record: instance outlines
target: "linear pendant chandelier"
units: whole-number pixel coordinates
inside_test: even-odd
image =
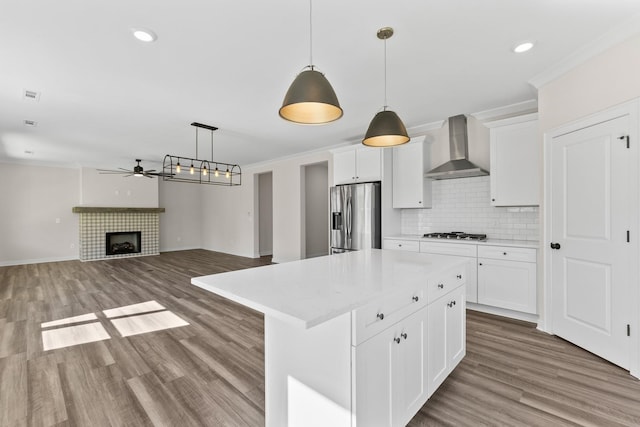
[[[371,122],[362,143],[365,145],[375,147],[389,147],[404,144],[410,141],[407,131],[402,121],[395,112],[387,109],[387,67],[386,42],[394,33],[392,27],[384,27],[378,30],[377,35],[379,39],[384,40],[384,102],[383,111],[378,112],[374,117]]]
[[[241,179],[242,175],[240,166],[236,164],[230,164],[213,160],[213,132],[218,129],[217,127],[195,122],[190,124],[196,128],[196,158],[191,158],[167,154],[164,159],[163,164],[163,180],[170,181],[215,185],[234,186],[241,185]],[[208,129],[211,134],[211,160],[202,160],[198,159],[198,128]]]
[[[312,0],[309,1],[310,62],[295,79],[286,93],[282,106],[279,111],[279,115],[286,120],[300,124],[325,124],[336,120],[343,116],[343,111],[339,104],[337,97],[332,87],[324,75],[315,69],[313,64],[312,35]]]

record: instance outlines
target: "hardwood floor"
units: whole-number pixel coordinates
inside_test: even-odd
[[[165,253],[157,256],[82,263],[75,261],[0,268],[0,426],[260,426],[264,424],[264,375],[263,320],[260,314],[190,285],[191,277],[267,264],[269,259],[249,259],[200,250]],[[597,426],[640,426],[640,383],[628,373],[560,339],[537,331],[532,324],[469,311],[467,325],[467,356],[411,422],[409,426],[477,426],[481,425],[538,426],[590,425]],[[171,312],[190,325],[122,337],[110,319],[128,319],[122,310],[106,313],[102,311],[150,301],[151,313]],[[87,315],[74,324],[103,328],[110,339],[43,351],[42,332],[66,328],[70,325],[40,326],[45,322],[95,313],[97,321]]]

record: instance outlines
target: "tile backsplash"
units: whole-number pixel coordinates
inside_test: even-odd
[[[539,207],[491,207],[490,202],[490,183],[489,176],[432,181],[433,200],[431,209],[403,209],[401,216],[401,233],[414,235],[435,232],[461,231],[471,233],[485,233],[490,238],[516,240],[539,240]]]

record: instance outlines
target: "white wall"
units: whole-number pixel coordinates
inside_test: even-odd
[[[305,251],[305,258],[315,257],[329,254],[329,210],[328,177],[328,163],[324,163],[304,166],[305,174],[304,173],[305,189],[304,197],[305,205],[305,225],[304,229]]]
[[[159,180],[159,206],[165,208],[165,212],[160,214],[160,252],[202,248],[202,185],[186,183],[165,181]]]
[[[640,34],[602,53],[539,89],[538,97],[540,128],[542,134],[547,131],[558,126],[635,98],[640,97]]]
[[[273,255],[273,204],[272,173],[268,173],[263,173],[258,175],[259,186],[258,193],[259,217],[258,216],[259,226],[259,256]]]
[[[97,170],[88,168],[82,168],[81,173],[81,195],[79,204],[83,206],[102,207],[150,207],[155,208],[159,206],[158,178],[136,177],[128,176],[117,174],[100,174]]]
[[[318,152],[252,166],[243,169],[242,185],[235,187],[221,187],[211,186],[203,191],[203,248],[248,257],[259,257],[258,238],[258,224],[254,213],[258,206],[257,191],[257,174],[273,171],[273,262],[283,262],[301,259],[304,245],[301,235],[303,191],[301,174],[303,170],[300,166],[323,162],[331,162],[331,154],[327,151]],[[332,174],[331,166],[328,173]]]
[[[78,259],[78,217],[70,210],[77,205],[80,197],[79,177],[81,172],[77,169],[17,165],[0,163],[0,265],[9,265],[74,259]]]

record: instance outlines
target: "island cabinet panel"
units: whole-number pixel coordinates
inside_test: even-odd
[[[426,374],[426,360],[424,356],[426,341],[426,307],[353,349],[354,359],[354,396],[355,426],[381,427],[406,425],[427,399]]]
[[[372,302],[361,308],[354,310],[352,319],[353,321],[353,330],[352,339],[353,345],[357,345],[391,326],[408,315],[425,306],[427,302],[424,288],[420,287],[395,294],[383,299]]]
[[[392,322],[380,332],[370,335],[363,341],[355,340],[353,348],[353,406],[355,426],[405,426],[465,355],[465,308],[464,263],[428,280],[422,289],[426,296],[427,306],[415,304],[412,314],[404,314],[403,319]],[[431,292],[431,288],[443,293]]]
[[[265,316],[265,389],[266,427],[272,427],[324,427],[328,426],[345,427],[351,426],[351,314],[347,313],[311,328],[304,329],[286,321],[282,321],[271,316]]]
[[[428,396],[432,395],[462,359],[466,353],[465,299],[464,292],[464,287],[459,287],[428,306],[426,358],[428,362],[427,382]]]

